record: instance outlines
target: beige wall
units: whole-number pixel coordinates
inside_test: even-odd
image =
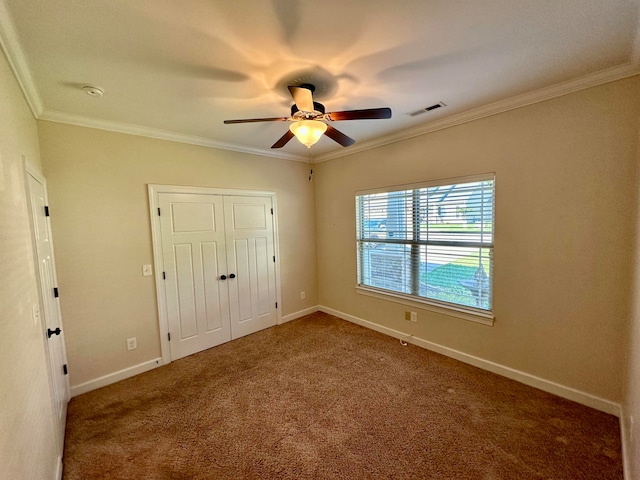
[[[72,387],[161,356],[154,277],[142,277],[141,265],[153,263],[147,184],[185,185],[272,191],[277,193],[283,316],[317,305],[317,281],[314,204],[314,183],[308,181],[308,165],[301,163],[48,122],[38,122],[44,172],[48,180],[62,312],[66,331],[67,352]],[[126,338],[137,337],[137,350],[126,351]],[[306,300],[299,299],[301,290],[306,291]]]
[[[320,304],[433,342],[615,402],[622,402],[623,345],[630,311],[630,292],[635,184],[637,164],[638,120],[640,116],[640,77],[634,77],[346,157],[316,165],[316,203]],[[496,172],[496,217],[494,307],[496,322],[492,327],[420,309],[418,324],[404,321],[404,305],[356,294],[356,270],[354,194],[357,190],[483,173]]]
[[[0,403],[0,477],[10,479],[38,479],[53,478],[60,452],[54,432],[53,413],[44,350],[43,324],[34,325],[32,318],[32,306],[39,303],[30,228],[22,155],[36,171],[40,171],[40,164],[36,123],[3,54],[0,53],[0,270],[2,277],[0,285]]]
[[[623,437],[626,449],[626,458],[628,462],[627,466],[627,479],[640,479],[640,215],[640,183],[639,183],[635,217],[636,222],[634,276],[632,312],[628,332],[628,354],[622,424],[624,426]],[[640,163],[640,147],[637,154]]]

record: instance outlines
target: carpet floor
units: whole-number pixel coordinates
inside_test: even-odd
[[[320,312],[179,360],[124,381],[73,398],[69,404],[64,459],[64,480],[129,479],[424,479],[623,479],[618,418],[411,345],[403,346],[397,340]]]

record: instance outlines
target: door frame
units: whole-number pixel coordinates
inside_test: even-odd
[[[38,328],[43,332],[42,336],[50,394],[50,399],[54,416],[52,420],[59,451],[59,461],[61,462],[64,447],[65,427],[60,431],[57,412],[57,401],[54,387],[53,368],[47,339],[45,331],[47,327],[46,310],[44,306],[44,292],[40,273],[38,253],[31,199],[31,188],[29,184],[29,176],[41,184],[48,204],[48,193],[46,179],[41,173],[35,170],[23,155],[23,168],[27,200],[30,233],[33,252],[34,267],[37,284],[38,307],[40,312]],[[47,221],[47,227],[50,243],[53,283],[58,285],[52,233],[50,221]],[[67,404],[70,399],[70,385],[68,375],[64,375],[65,400]],[[68,364],[64,336],[61,340],[63,360],[63,364]],[[60,323],[63,328],[63,321],[60,303],[58,300],[55,305]],[[66,421],[66,405],[64,411],[64,418]]]
[[[172,361],[168,337],[169,329],[169,321],[166,303],[166,291],[165,284],[160,273],[164,271],[162,253],[162,245],[160,219],[158,214],[159,202],[159,194],[168,193],[204,194],[226,196],[252,196],[271,197],[274,213],[272,217],[274,238],[274,251],[276,256],[275,269],[275,278],[276,298],[279,308],[276,309],[276,317],[278,325],[282,323],[282,309],[280,275],[280,266],[277,197],[274,191],[265,191],[186,186],[148,184],[148,189],[154,263],[154,272],[156,288],[162,363],[164,366]]]

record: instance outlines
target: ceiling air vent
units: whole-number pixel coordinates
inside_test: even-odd
[[[417,116],[430,111],[443,107],[447,105],[443,102],[439,102],[439,103],[429,106],[413,112],[408,113],[409,116]]]

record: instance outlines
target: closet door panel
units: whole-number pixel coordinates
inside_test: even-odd
[[[221,277],[226,274],[226,247],[223,198],[218,195],[175,193],[159,193],[162,250],[165,279],[165,296],[170,337],[171,359],[177,359],[229,341],[231,337],[228,302],[228,282]]]
[[[256,304],[254,308],[261,315],[268,314],[271,310],[273,301],[269,287],[273,284],[269,280],[270,268],[268,243],[266,238],[255,238],[255,280],[255,294]]]
[[[215,274],[220,271],[218,255],[218,244],[214,242],[201,243],[201,254],[203,265],[205,300],[205,310],[204,314],[206,319],[206,331],[209,332],[223,328],[222,321],[228,322],[228,295],[221,295],[221,290],[219,282],[219,277]]]
[[[177,300],[177,318],[179,337],[181,341],[198,335],[196,303],[196,294],[194,282],[193,260],[191,244],[173,244],[173,258],[175,262],[175,272],[177,291],[176,302]]]
[[[228,246],[232,246],[227,251],[229,265],[233,265],[235,277],[229,282],[231,327],[233,339],[275,325],[277,321],[276,308],[274,245],[272,206],[271,197],[257,197],[230,196],[224,198],[226,238]]]

